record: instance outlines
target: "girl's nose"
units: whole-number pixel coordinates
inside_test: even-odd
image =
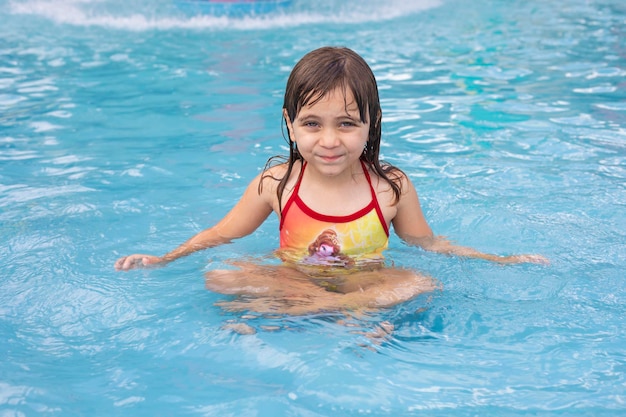
[[[320,141],[320,145],[324,147],[330,148],[335,147],[339,145],[339,137],[337,133],[334,129],[324,129],[321,135]]]

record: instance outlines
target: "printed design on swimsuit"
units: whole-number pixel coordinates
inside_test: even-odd
[[[317,264],[315,263],[339,265],[347,267],[354,265],[354,260],[349,256],[341,252],[341,246],[335,231],[330,229],[325,229],[308,247],[309,256],[303,260],[307,263]]]

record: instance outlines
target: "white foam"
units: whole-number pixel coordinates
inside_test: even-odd
[[[175,2],[181,0],[173,0],[163,3],[146,1],[139,5],[134,4],[125,8],[113,3],[100,0],[27,0],[10,2],[10,9],[13,14],[35,15],[49,19],[56,23],[80,26],[95,26],[123,30],[139,31],[154,30],[167,30],[176,28],[226,30],[269,29],[280,27],[291,27],[311,24],[328,23],[349,24],[388,20],[433,8],[441,5],[441,0],[406,1],[402,0],[374,1],[353,0],[340,2],[338,7],[330,3],[325,7],[320,7],[320,3],[329,3],[316,0],[315,11],[305,10],[313,3],[303,2],[300,6],[296,0],[293,5],[279,12],[253,16],[234,17],[206,15],[188,16],[176,7]],[[107,3],[111,3],[112,7],[107,10]]]

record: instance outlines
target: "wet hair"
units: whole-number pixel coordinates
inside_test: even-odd
[[[395,201],[398,202],[401,194],[400,169],[379,160],[381,136],[381,120],[382,114],[376,80],[370,67],[360,55],[345,47],[322,47],[306,54],[294,67],[288,79],[285,92],[283,108],[292,123],[303,106],[314,104],[339,87],[345,93],[351,91],[359,111],[361,123],[369,123],[368,139],[360,159],[382,178],[389,183],[395,195]],[[280,208],[282,212],[282,195],[293,168],[295,162],[303,159],[298,150],[287,129],[287,140],[289,148],[289,154],[286,160],[287,168],[285,175],[281,178],[273,178],[278,181],[277,194]],[[265,167],[264,172],[276,161],[285,162],[285,157],[276,156],[269,159]],[[263,179],[272,175],[266,174]],[[259,185],[260,192],[263,181]]]

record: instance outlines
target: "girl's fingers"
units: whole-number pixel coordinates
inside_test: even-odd
[[[115,269],[118,270],[127,271],[134,268],[146,266],[160,262],[158,258],[142,255],[131,255],[129,256],[123,257],[117,260],[115,264]]]

